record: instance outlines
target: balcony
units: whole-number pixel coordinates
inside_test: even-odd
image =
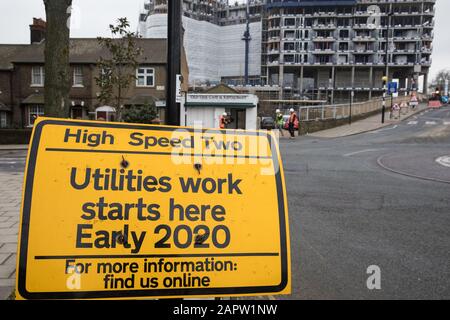
[[[411,42],[420,41],[421,38],[418,36],[396,36],[398,37],[393,37],[392,40],[395,41]]]
[[[336,29],[336,25],[332,24],[326,24],[328,25],[322,24],[315,24],[311,27],[315,30],[332,30]]]
[[[373,36],[356,36],[352,38],[352,41],[357,42],[369,42],[376,41],[376,38]]]
[[[404,54],[402,55],[409,54],[415,54],[416,52],[416,50],[412,49],[396,49],[391,53],[396,54]]]
[[[354,26],[353,24],[353,29],[364,30],[370,30],[374,29],[373,25],[363,24],[355,24]]]
[[[327,55],[331,55],[336,53],[337,52],[333,49],[315,49],[311,52],[314,54]]]
[[[354,51],[353,49],[353,54],[363,55],[366,54],[373,54],[374,52],[374,50],[370,49],[355,49]]]
[[[316,42],[333,42],[337,40],[333,37],[316,37],[311,41]]]

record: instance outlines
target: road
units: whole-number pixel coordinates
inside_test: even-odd
[[[292,263],[292,295],[274,298],[281,299],[450,299],[450,167],[446,166],[450,161],[446,156],[450,156],[450,107],[424,113],[399,124],[386,127],[377,131],[338,139],[323,139],[308,137],[301,137],[294,140],[283,139],[280,143],[287,184],[290,219]],[[23,171],[25,160],[25,151],[0,151],[0,172],[19,173]],[[381,290],[369,290],[366,285],[367,268],[372,265],[380,266],[381,274]],[[434,161],[442,156],[440,163]]]
[[[27,150],[0,150],[0,172],[12,173],[16,173],[23,172],[24,170],[26,159],[27,154]]]
[[[282,152],[288,192],[291,236],[293,292],[289,299],[429,299],[450,298],[450,168],[437,163],[435,159],[441,156],[450,156],[450,108],[445,108],[418,115],[398,125],[387,127],[374,132],[336,139],[298,138],[294,141],[282,140],[280,144]],[[381,273],[381,290],[367,290],[367,268],[372,265],[380,266]]]

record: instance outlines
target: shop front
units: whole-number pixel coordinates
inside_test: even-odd
[[[181,121],[182,125],[189,126],[200,125],[205,128],[216,128],[220,127],[221,118],[226,115],[227,120],[226,129],[256,130],[257,126],[257,118],[258,96],[250,94],[186,94],[181,105]]]

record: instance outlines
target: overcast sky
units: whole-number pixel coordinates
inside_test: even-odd
[[[131,23],[133,31],[137,30],[138,15],[143,8],[144,0],[72,0],[76,10],[74,26],[71,31],[71,37],[90,37],[105,36],[109,35],[108,28],[109,24],[114,23],[117,18],[122,17],[127,17]],[[45,19],[45,10],[42,0],[0,0],[0,43],[29,43],[29,26],[32,22],[32,17],[40,17]],[[449,16],[450,10],[450,0],[437,0],[435,33],[433,57],[432,76],[434,76],[439,69],[450,69],[450,20]]]

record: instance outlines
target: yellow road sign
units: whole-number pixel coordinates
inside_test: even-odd
[[[17,297],[25,299],[133,298],[229,296],[290,293],[290,255],[288,215],[284,176],[278,146],[271,132],[212,130],[41,118],[35,123],[26,167],[17,268]]]

